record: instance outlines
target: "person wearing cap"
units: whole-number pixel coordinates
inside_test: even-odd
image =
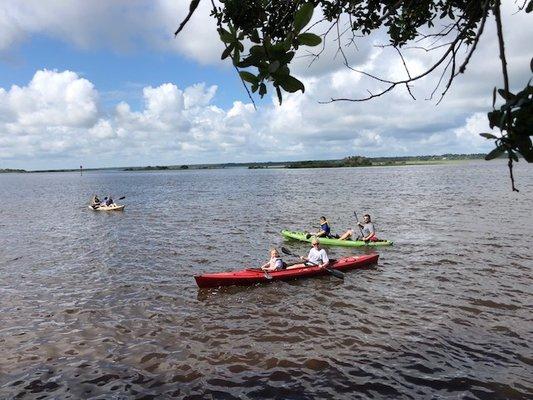
[[[329,266],[329,259],[327,254],[325,250],[320,247],[319,239],[313,238],[312,242],[312,246],[307,257],[300,257],[305,263],[288,266],[287,269],[291,269],[304,267],[315,266],[322,268]]]

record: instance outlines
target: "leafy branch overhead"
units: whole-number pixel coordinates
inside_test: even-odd
[[[262,97],[273,88],[281,105],[284,93],[305,92],[305,85],[291,74],[290,66],[299,48],[304,45],[313,59],[319,57],[325,48],[328,39],[331,34],[338,52],[343,58],[346,67],[376,80],[384,87],[359,98],[337,98],[330,101],[366,101],[402,87],[414,98],[411,88],[412,83],[438,71],[440,75],[431,97],[440,88],[440,101],[450,88],[454,78],[465,71],[483,33],[488,17],[494,15],[496,22],[504,87],[503,91],[506,102],[501,109],[489,112],[489,119],[492,127],[499,127],[503,133],[500,138],[486,137],[497,141],[497,149],[488,155],[488,160],[504,152],[508,153],[512,180],[512,161],[517,159],[516,153],[520,153],[528,162],[532,162],[531,149],[531,85],[510,99],[504,47],[503,30],[500,15],[501,0],[262,0],[219,0],[217,4],[211,0],[212,9],[211,14],[217,22],[219,37],[225,47],[220,58],[231,60],[246,88]],[[355,69],[349,65],[345,50],[350,46],[355,47],[355,38],[367,36],[378,29],[386,31],[389,43],[382,47],[392,47],[397,53],[405,70],[406,78],[397,80],[384,79]],[[417,75],[411,75],[402,52],[415,49],[440,53],[433,65]],[[191,0],[189,6],[189,13],[176,32],[180,32],[197,8],[200,0]],[[533,9],[533,0],[516,0],[518,9],[529,14]],[[319,26],[323,29],[319,36],[309,30]],[[318,51],[314,54],[307,49],[317,47]],[[321,15],[311,23],[314,14]]]
[[[267,92],[267,82],[271,83],[275,89],[280,103],[282,102],[282,90],[291,93],[305,90],[304,84],[292,75],[289,66],[300,46],[316,46],[323,42],[321,38],[314,33],[302,32],[312,19],[314,8],[313,3],[304,3],[298,6],[298,2],[283,2],[281,8],[277,9],[271,8],[275,2],[265,8],[268,13],[261,13],[257,2],[230,1],[223,1],[224,9],[216,8],[212,12],[218,22],[218,32],[221,40],[226,46],[221,58],[225,59],[231,57],[233,63],[238,69],[252,68],[252,71],[240,71],[239,74],[242,79],[250,84],[253,93],[258,92],[262,98]],[[269,22],[274,20],[287,21],[291,22],[283,24],[283,30]],[[244,55],[245,41],[252,44]]]

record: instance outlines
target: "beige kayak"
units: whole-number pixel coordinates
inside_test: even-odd
[[[95,208],[93,206],[89,205],[88,207],[93,210],[96,211],[122,211],[125,207],[125,205],[118,205],[114,203],[109,206],[99,206]]]

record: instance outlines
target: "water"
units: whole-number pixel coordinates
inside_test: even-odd
[[[0,398],[131,398],[300,399],[347,398],[524,399],[533,397],[532,306],[533,168],[521,161],[515,171],[520,194],[511,193],[504,163],[473,162],[444,165],[346,169],[272,170],[229,169],[152,172],[107,172],[0,175],[2,202],[0,216]],[[267,260],[270,246],[283,246],[303,255],[309,244],[283,241],[279,233],[282,228],[314,229],[321,214],[326,215],[337,233],[353,226],[353,211],[372,214],[379,236],[396,241],[394,247],[379,249],[380,263],[372,268],[348,272],[344,281],[328,276],[253,287],[198,290],[193,279],[195,274],[257,266]],[[125,212],[93,212],[86,207],[92,194],[125,196]],[[328,248],[333,257],[363,253],[364,249]]]

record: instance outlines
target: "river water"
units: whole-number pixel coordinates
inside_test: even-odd
[[[533,251],[533,168],[521,161],[515,171],[520,194],[511,192],[505,163],[477,161],[442,165],[340,169],[268,170],[229,169],[150,172],[107,171],[80,173],[1,174],[0,178],[0,398],[79,398],[320,399],[325,398],[524,399],[533,397]],[[270,246],[285,247],[303,255],[310,247],[305,243],[283,241],[280,229],[313,229],[324,214],[338,233],[354,225],[353,211],[371,213],[380,237],[394,240],[394,246],[377,250],[381,258],[375,267],[347,272],[344,281],[328,276],[251,287],[199,290],[193,278],[195,274],[253,267],[267,261]],[[93,212],[86,207],[92,194],[124,196],[125,212]],[[364,253],[364,249],[326,248],[332,257]]]

